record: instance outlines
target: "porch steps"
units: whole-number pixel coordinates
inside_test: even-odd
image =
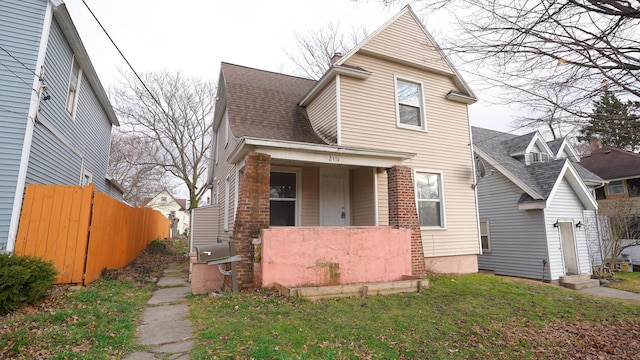
[[[410,277],[410,279],[395,281],[353,284],[326,286],[294,287],[287,287],[280,284],[275,284],[275,287],[281,295],[289,297],[298,297],[313,301],[325,299],[329,299],[347,297],[365,297],[373,295],[382,295],[412,292],[420,292],[424,288],[428,288],[429,284],[428,279]]]
[[[582,274],[578,275],[560,276],[560,285],[566,288],[577,290],[588,288],[600,287],[599,280],[595,279],[591,279],[590,275],[586,274]]]

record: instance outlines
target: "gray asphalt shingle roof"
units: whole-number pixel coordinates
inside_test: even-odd
[[[482,128],[472,127],[473,142],[474,148],[481,151],[502,166],[509,172],[540,195],[547,200],[566,162],[570,162],[583,180],[602,180],[596,175],[567,159],[561,159],[527,165],[522,161],[508,154],[523,152],[536,134],[535,132],[519,136]],[[525,193],[521,197],[520,202],[526,202],[537,201]],[[562,141],[557,144],[553,141],[556,152]]]

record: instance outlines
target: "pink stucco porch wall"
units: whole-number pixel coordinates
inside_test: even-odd
[[[277,227],[262,230],[260,262],[255,264],[257,268],[254,276],[261,276],[257,283],[264,287],[270,287],[277,283],[286,286],[311,285],[330,285],[380,281],[391,281],[401,279],[403,275],[411,275],[411,234],[409,229],[397,229],[390,227]]]

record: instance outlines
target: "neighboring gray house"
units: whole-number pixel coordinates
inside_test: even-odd
[[[546,143],[537,131],[520,136],[474,127],[472,131],[474,151],[480,168],[484,168],[484,177],[478,176],[477,188],[482,247],[484,252],[478,257],[479,269],[491,270],[497,274],[539,279],[558,280],[561,276],[579,274],[592,274],[592,266],[601,262],[596,216],[597,206],[593,189],[607,182],[578,165],[579,157],[565,138]]]
[[[121,200],[123,191],[107,175],[111,128],[119,123],[105,92],[98,78],[64,3],[58,0],[2,0],[0,4],[0,154],[0,252],[13,250],[22,204],[25,184],[53,184],[84,185],[91,182],[101,191]]]

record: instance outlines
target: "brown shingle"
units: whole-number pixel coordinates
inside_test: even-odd
[[[594,151],[588,156],[582,157],[580,164],[587,169],[605,179],[612,179],[640,177],[640,155],[635,153],[611,147],[604,147]]]
[[[312,128],[305,110],[297,105],[304,95],[315,85],[316,81],[226,63],[222,63],[222,71],[226,87],[227,108],[230,128],[235,137],[250,137],[301,142],[324,144]]]

